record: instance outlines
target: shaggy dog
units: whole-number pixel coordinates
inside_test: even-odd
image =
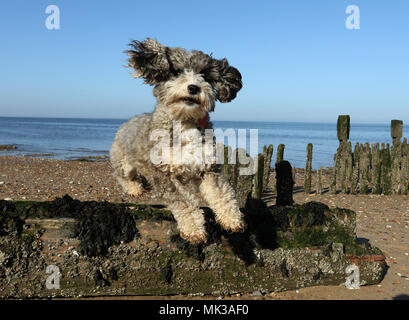
[[[131,50],[125,51],[129,55],[128,66],[134,68],[134,77],[143,78],[145,83],[154,86],[153,93],[157,100],[156,109],[151,113],[147,113],[134,117],[120,127],[116,135],[110,151],[110,159],[115,175],[125,192],[137,198],[145,191],[150,191],[157,197],[162,199],[175,218],[181,237],[192,243],[206,242],[207,238],[204,215],[199,205],[204,202],[213,210],[217,222],[227,231],[238,232],[244,229],[243,216],[239,209],[233,188],[223,176],[216,172],[213,157],[209,160],[208,154],[202,158],[201,146],[205,146],[204,152],[208,152],[209,146],[214,147],[213,138],[211,143],[203,143],[205,136],[212,125],[208,118],[208,113],[214,110],[216,101],[228,102],[235,98],[242,85],[240,71],[229,65],[226,59],[218,60],[200,51],[187,51],[183,49],[164,46],[155,40],[148,38],[142,42],[134,41],[130,42]],[[179,145],[182,156],[178,160],[174,148]],[[169,148],[158,148],[158,146],[169,146]],[[180,129],[181,135],[174,132]]]

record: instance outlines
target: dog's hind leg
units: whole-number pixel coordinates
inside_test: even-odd
[[[133,197],[138,198],[145,190],[143,185],[143,181],[144,177],[138,174],[135,168],[129,164],[125,155],[122,149],[119,144],[115,141],[112,146],[110,152],[110,161],[115,173],[117,180],[122,187],[125,192]]]
[[[215,214],[216,221],[227,231],[238,232],[244,230],[243,215],[239,209],[237,201],[235,197],[235,192],[223,175],[211,173],[206,173],[203,178],[200,188],[201,194]]]
[[[202,210],[184,201],[176,201],[168,204],[167,207],[172,213],[177,223],[178,228],[180,232],[180,236],[186,240],[192,243],[197,243],[206,242],[207,238],[207,235],[204,224],[205,224],[204,214]]]

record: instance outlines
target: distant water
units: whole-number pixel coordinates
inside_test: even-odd
[[[49,158],[64,159],[73,159],[88,156],[98,156],[109,155],[109,150],[115,134],[120,125],[126,121],[118,119],[79,119],[57,118],[28,118],[0,117],[0,145],[10,144],[18,146],[18,150],[6,151],[0,151],[0,155],[54,154]],[[333,156],[338,146],[336,123],[297,123],[275,122],[248,122],[214,121],[214,127],[225,130],[229,128],[238,129],[247,129],[247,140],[249,140],[250,129],[258,129],[258,148],[261,153],[264,145],[273,144],[274,148],[273,160],[275,157],[278,144],[285,144],[284,158],[290,161],[292,165],[300,168],[305,167],[306,149],[308,143],[313,143],[313,168],[332,166],[333,162]],[[391,143],[390,130],[389,124],[359,124],[351,123],[350,141],[354,145],[358,140],[361,144],[366,142],[373,143],[377,142]],[[404,136],[408,131],[408,127],[404,125]],[[249,141],[246,147],[249,151]]]

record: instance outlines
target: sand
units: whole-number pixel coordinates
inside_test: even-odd
[[[262,297],[253,297],[248,294],[220,298],[227,299],[398,299],[409,298],[409,196],[393,195],[389,196],[377,195],[347,195],[341,194],[331,195],[327,192],[321,195],[310,194],[306,195],[303,191],[303,173],[301,169],[296,175],[296,184],[294,190],[294,199],[296,203],[302,203],[310,201],[320,201],[331,207],[340,207],[354,210],[357,214],[357,237],[369,239],[370,243],[380,248],[386,257],[389,268],[385,277],[381,284],[372,286],[364,286],[357,290],[350,290],[342,286],[324,286],[305,288],[295,291],[267,294]],[[132,198],[124,194],[112,174],[112,169],[108,161],[91,162],[87,161],[71,161],[40,158],[0,156],[0,199],[25,200],[50,200],[68,194],[72,197],[81,200],[88,200],[122,202],[132,202]],[[150,297],[164,299],[196,299],[200,297],[180,296],[171,296],[167,297]],[[264,199],[270,204],[275,204],[275,195],[270,192],[264,195]],[[328,189],[328,174],[323,176],[323,187]],[[220,297],[206,296],[199,299],[216,299]],[[143,297],[121,297],[121,299],[140,299]],[[313,173],[313,193],[315,184],[315,173]]]

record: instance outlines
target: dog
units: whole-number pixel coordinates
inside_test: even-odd
[[[153,94],[158,101],[153,112],[135,116],[119,127],[110,150],[110,159],[116,178],[126,193],[136,198],[148,191],[162,199],[175,218],[180,235],[183,239],[195,244],[207,242],[204,214],[199,205],[204,202],[214,211],[216,222],[229,232],[239,232],[244,230],[243,214],[239,209],[234,190],[223,175],[216,171],[214,161],[198,161],[193,155],[194,161],[175,161],[174,153],[157,152],[162,157],[160,161],[152,161],[152,150],[157,149],[158,140],[175,148],[174,130],[178,125],[182,133],[179,142],[183,150],[195,149],[202,144],[205,132],[213,128],[208,116],[209,112],[214,111],[216,100],[223,103],[229,102],[235,98],[237,93],[242,87],[242,78],[240,72],[229,64],[226,58],[218,60],[200,51],[165,46],[153,39],[147,38],[143,41],[132,40],[129,50],[125,51],[129,57],[127,67],[134,68],[133,77],[144,79],[144,83],[154,86]],[[206,143],[207,148],[215,143]]]

